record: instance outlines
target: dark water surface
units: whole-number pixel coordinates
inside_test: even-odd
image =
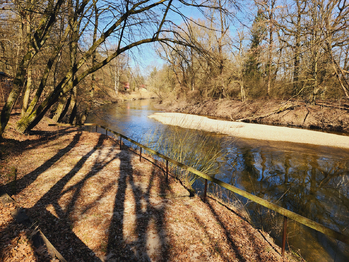
[[[243,139],[237,139],[232,143],[226,143],[227,136],[207,133],[213,140],[228,153],[216,160],[222,165],[215,177],[299,214],[345,234],[349,236],[349,150],[327,147]],[[104,125],[133,139],[140,142],[149,141],[149,135],[154,129],[168,136],[175,128],[167,126],[147,117],[157,111],[149,100],[127,102],[105,106],[95,111],[87,121]],[[288,227],[288,244],[295,252],[299,252],[308,261],[349,261],[349,246],[302,226],[289,220]],[[241,198],[256,227],[263,228],[266,232],[270,232],[279,243],[282,232],[282,217]],[[194,185],[198,189],[203,188],[199,181]],[[199,131],[191,130],[194,134]]]

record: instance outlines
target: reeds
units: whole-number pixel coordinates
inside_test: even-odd
[[[198,130],[185,129],[175,126],[167,126],[164,130],[157,129],[147,134],[143,140],[148,146],[161,153],[181,163],[185,164],[211,176],[213,176],[218,173],[223,159],[224,159],[227,154],[226,146],[225,145],[228,141],[217,135]],[[171,171],[173,173],[188,186],[191,188],[193,184],[198,178],[196,175],[176,167],[170,165]]]

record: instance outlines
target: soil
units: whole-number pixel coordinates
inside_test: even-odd
[[[164,101],[156,107],[165,111],[186,113],[200,115],[209,116],[219,118],[226,120],[238,121],[252,123],[258,123],[272,125],[279,125],[283,126],[304,128],[345,133],[349,133],[349,103],[345,101],[328,102],[320,101],[313,105],[295,100],[277,100],[268,99],[264,100],[250,100],[243,102],[236,100],[211,100],[196,102],[191,102],[171,100]]]
[[[6,191],[25,211],[67,261],[295,261],[288,252],[283,259],[280,254],[280,249],[266,232],[256,229],[251,225],[242,209],[231,203],[224,203],[212,196],[208,197],[206,204],[198,194],[191,198],[188,191],[180,182],[171,176],[166,180],[163,170],[149,162],[154,161],[150,156],[142,154],[149,160],[142,159],[129,148],[124,146],[120,149],[118,141],[111,137],[97,133],[91,133],[73,128],[60,128],[47,126],[50,120],[46,118],[28,135],[17,134],[13,128],[19,116],[13,115],[1,143],[0,182],[0,189]],[[55,258],[40,258],[39,253],[31,244],[30,232],[18,225],[11,215],[11,205],[1,205],[0,228],[0,261],[54,261]]]

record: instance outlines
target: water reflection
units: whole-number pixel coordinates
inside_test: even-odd
[[[348,151],[341,151],[341,155],[326,155],[326,148],[308,148],[304,150],[302,146],[278,150],[274,147],[264,146],[255,146],[241,143],[235,153],[237,164],[233,173],[236,178],[235,185],[245,190],[286,208],[331,228],[344,233],[349,233],[348,226],[349,216],[348,173],[349,167],[348,162],[349,156]],[[349,256],[348,247],[343,246],[321,234],[298,225],[292,225],[290,234],[289,243],[295,250],[301,249],[308,261],[348,261]],[[280,236],[280,228],[275,228],[276,221],[280,219],[270,212],[249,203],[248,207],[256,224],[273,233]],[[300,236],[304,237],[304,242],[299,240]],[[313,257],[316,252],[320,256]]]
[[[229,146],[223,145],[224,137],[207,133],[206,136],[212,136],[214,141],[226,151],[225,156],[218,159],[220,163],[220,170],[215,177],[302,215],[331,228],[349,235],[349,150],[337,149],[325,147],[253,140],[239,139]],[[105,125],[138,141],[144,140],[151,130],[159,130],[165,134],[174,132],[172,127],[167,127],[147,117],[156,111],[149,102],[145,101],[136,101],[105,107],[98,111],[89,120],[93,122]],[[288,245],[296,251],[300,249],[303,257],[310,261],[349,261],[349,247],[340,242],[330,239],[322,234],[306,228],[296,223],[289,222]],[[276,239],[280,236],[282,217],[257,205],[244,201],[254,224],[273,234]],[[196,147],[192,140],[184,142],[187,148]],[[196,188],[203,187],[198,182]],[[198,134],[194,129],[188,131]]]

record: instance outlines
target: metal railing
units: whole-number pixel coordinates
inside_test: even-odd
[[[170,158],[144,145],[143,145],[124,135],[108,128],[97,124],[85,124],[83,125],[75,125],[80,127],[87,126],[96,126],[96,133],[98,127],[99,127],[105,130],[105,134],[108,135],[108,131],[113,134],[119,137],[120,150],[121,149],[122,139],[124,139],[140,147],[140,161],[142,158],[142,148],[154,155],[166,160],[166,170],[165,168],[166,179],[168,179],[169,170],[168,167],[169,163],[186,170],[204,179],[205,181],[205,186],[203,194],[203,200],[206,201],[207,187],[207,180],[214,183],[249,200],[274,211],[284,217],[283,224],[282,249],[282,255],[284,255],[286,245],[287,227],[287,219],[292,219],[292,220],[338,240],[349,245],[349,236],[343,234],[327,227],[319,223],[270,202],[236,187],[212,177],[191,167]],[[74,126],[67,124],[50,124],[50,126]]]

